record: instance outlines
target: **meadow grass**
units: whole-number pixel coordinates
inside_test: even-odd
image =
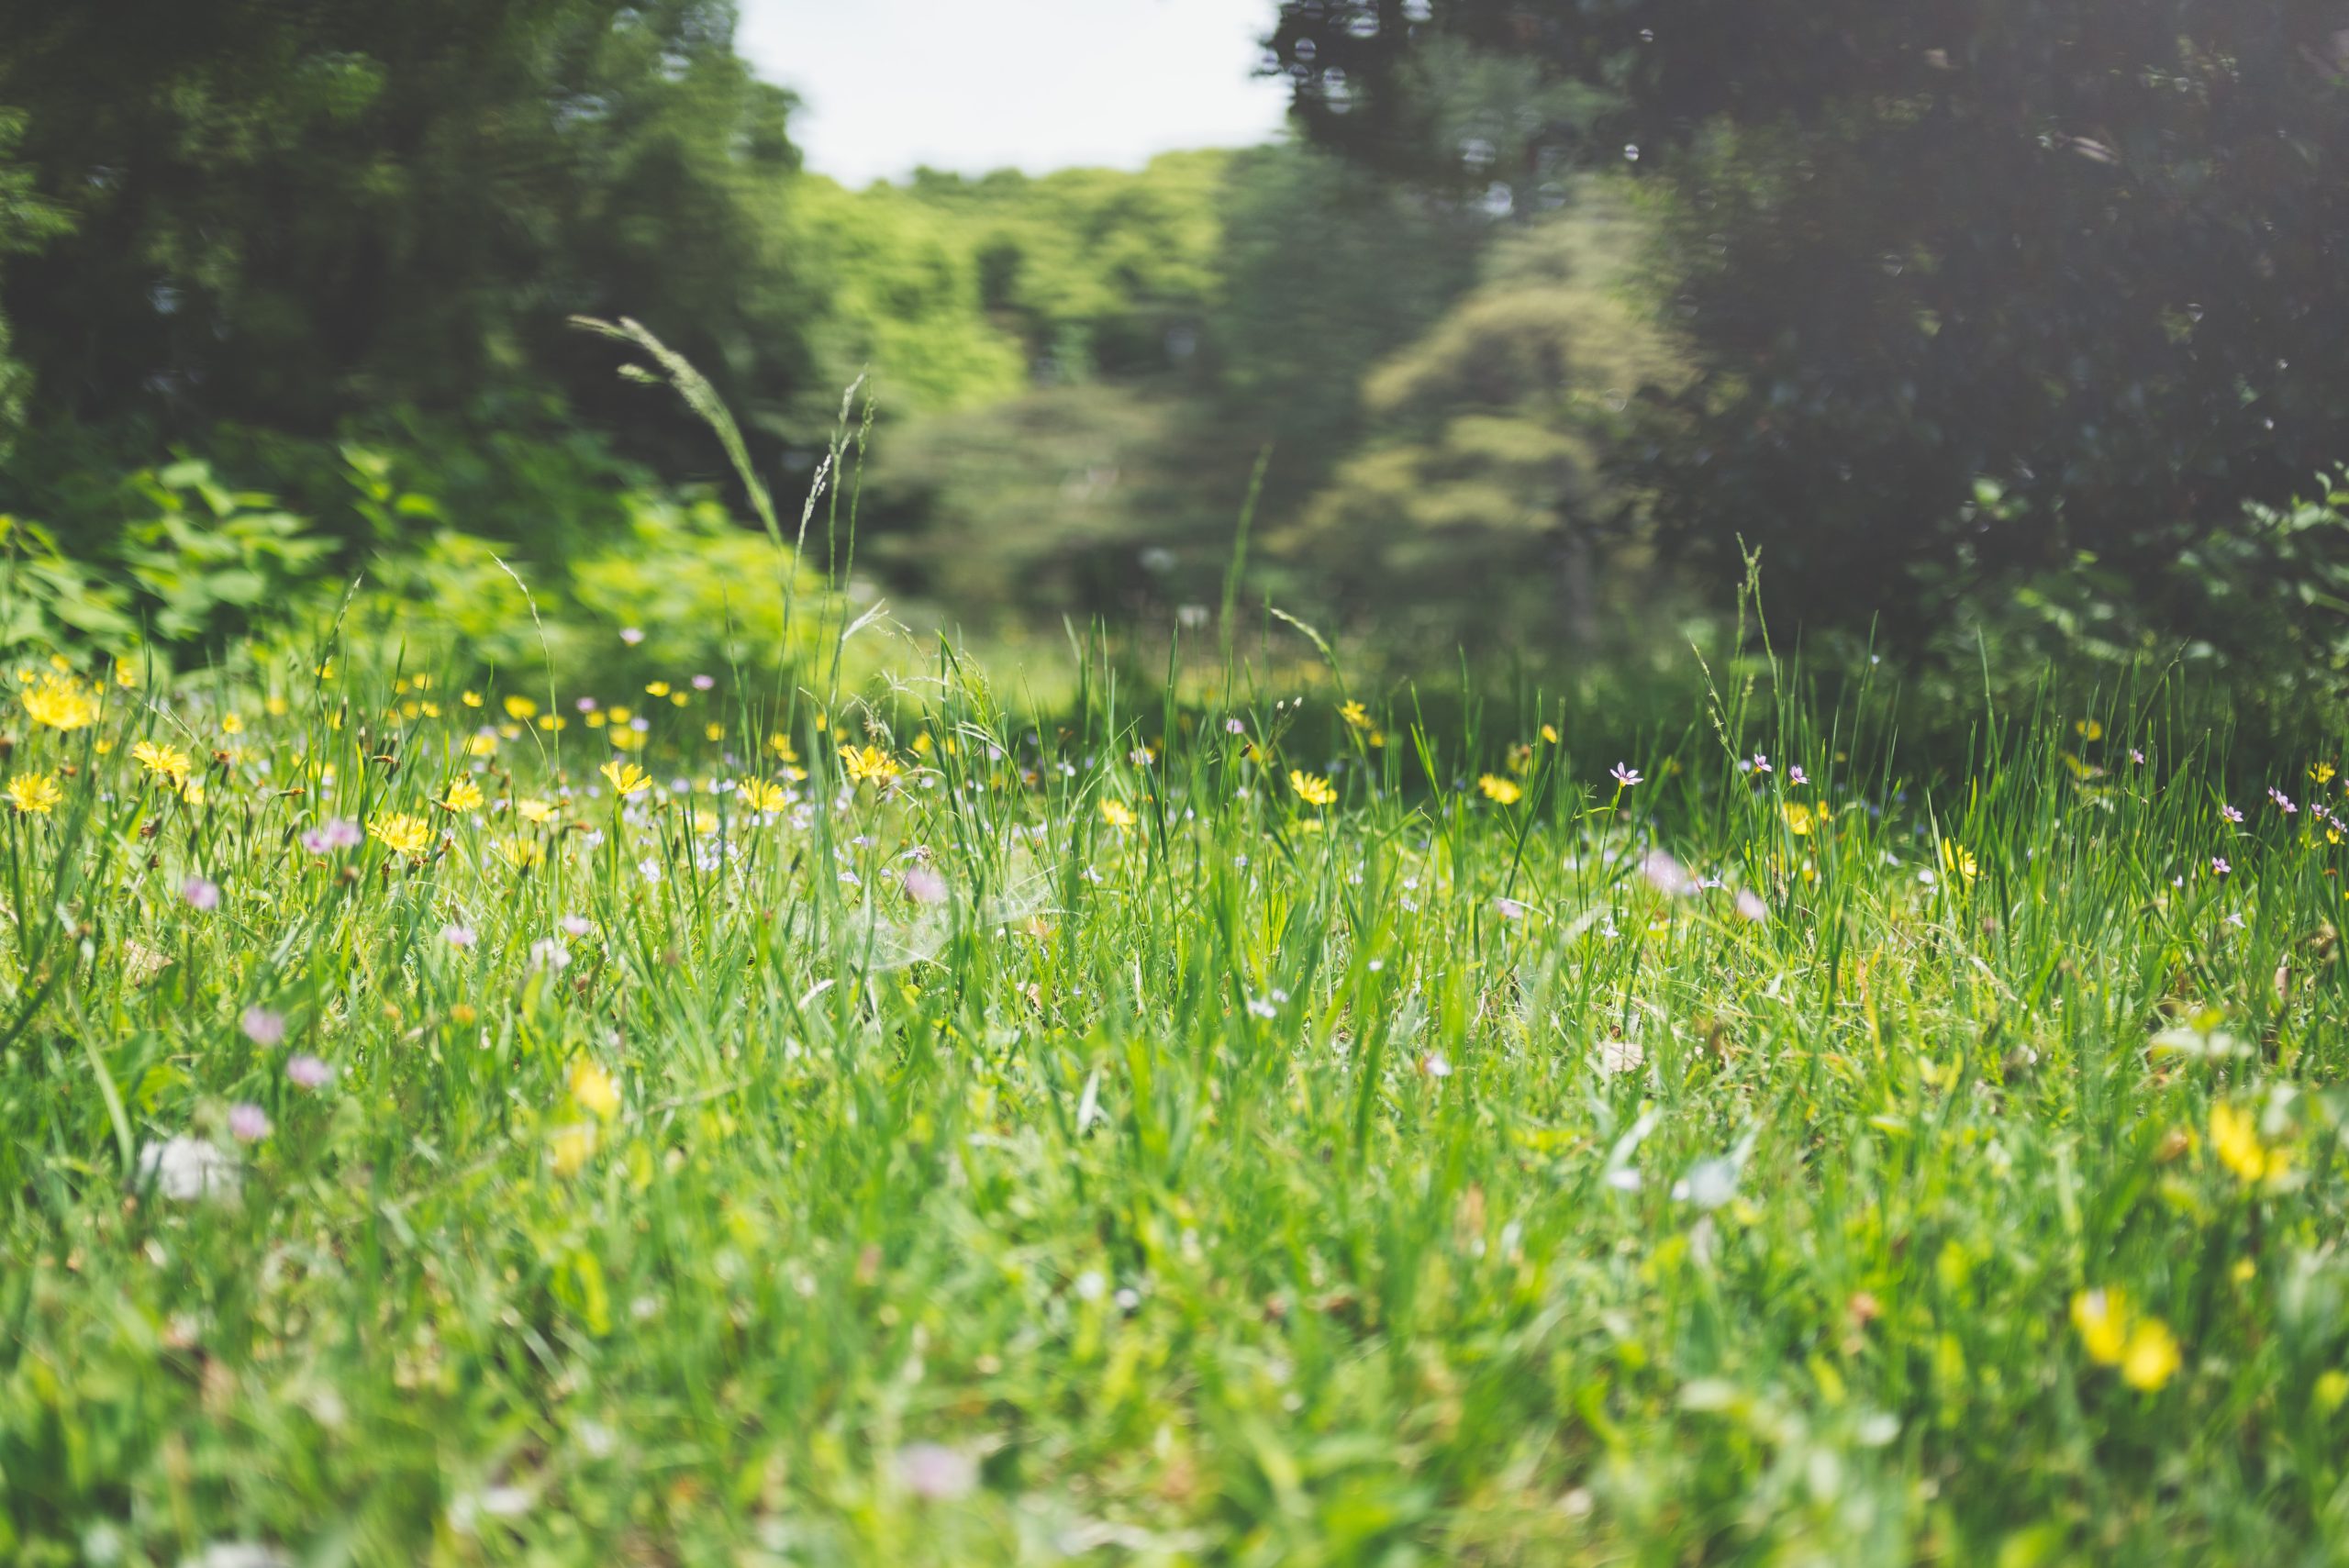
[[[1866,692],[1836,708],[1705,692],[1631,755],[1582,753],[1580,719],[1531,698],[1434,734],[1411,708],[1248,690],[1202,706],[1087,673],[1063,717],[1026,722],[948,658],[915,702],[874,706],[638,677],[592,711],[460,668],[404,675],[357,658],[323,674],[312,658],[172,688],[36,664],[9,712],[0,1004],[0,1558],[40,1563],[1999,1562],[2336,1560],[2348,1546],[2349,1264],[2340,1254],[2344,997],[2330,742],[2232,796],[2220,746],[2154,697],[1984,721],[1972,766],[1912,780]]]

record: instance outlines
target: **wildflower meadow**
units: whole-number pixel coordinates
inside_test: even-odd
[[[181,677],[60,657],[10,672],[0,1056],[0,1555],[24,1564],[1871,1562],[2321,1562],[2349,1550],[2349,1260],[2343,1260],[2343,781],[2328,744],[2253,778],[2159,682],[2076,707],[1979,716],[1971,765],[1911,775],[1880,693],[1813,700],[1795,675],[1691,689],[1623,751],[1586,752],[1586,712],[1534,690],[1431,721],[1408,690],[1353,693],[1331,672],[1144,686],[1086,653],[1070,703],[1028,713],[950,654],[870,695],[642,662],[592,693],[327,647]]]

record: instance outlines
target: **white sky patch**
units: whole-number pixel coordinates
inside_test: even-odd
[[[739,47],[766,78],[795,89],[805,102],[792,127],[810,169],[852,185],[907,175],[917,164],[974,174],[1008,166],[1037,173],[1076,165],[1135,169],[1163,150],[1258,144],[1278,135],[1288,98],[1281,82],[1254,75],[1277,8],[1272,0],[741,0]]]

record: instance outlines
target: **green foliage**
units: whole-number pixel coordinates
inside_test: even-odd
[[[788,95],[755,81],[731,47],[732,9],[718,0],[529,0],[497,6],[443,0],[395,6],[257,6],[211,0],[78,8],[13,0],[0,6],[0,99],[26,112],[20,158],[73,231],[6,272],[6,299],[49,417],[108,421],[139,415],[187,433],[223,419],[318,436],[352,413],[409,404],[441,412],[471,406],[493,387],[563,388],[595,417],[644,451],[674,462],[685,428],[631,406],[562,329],[571,311],[632,312],[713,367],[740,405],[787,423],[807,369],[796,329],[809,302],[790,259],[784,196],[796,160],[785,131]]]
[[[1341,161],[1301,145],[1285,143],[1236,156],[1219,206],[1224,223],[1209,341],[1216,376],[1213,401],[1238,426],[1235,439],[1271,443],[1275,453],[1266,486],[1269,513],[1283,516],[1316,489],[1362,434],[1361,385],[1372,367],[1404,348],[1473,284],[1496,225],[1478,208],[1381,183]]]
[[[1018,343],[996,327],[983,311],[975,236],[950,217],[896,187],[881,184],[853,195],[826,180],[809,179],[798,199],[798,218],[810,259],[835,284],[814,338],[821,360],[841,384],[869,372],[890,406],[907,413],[958,409],[1013,396],[1027,385],[1027,369]]]
[[[1630,481],[1651,491],[1666,537],[1718,571],[1743,546],[1764,549],[1779,604],[1820,621],[1864,624],[1880,613],[1901,639],[1921,637],[1920,574],[1964,563],[2010,578],[2090,554],[2136,585],[2160,579],[2180,522],[2196,537],[2233,527],[2243,497],[2277,504],[2337,452],[2349,373],[2322,346],[2349,338],[2349,288],[2332,260],[2349,241],[2338,188],[2349,132],[2343,38],[2318,10],[2285,0],[2213,6],[2180,0],[2055,0],[2018,7],[1849,0],[1634,0],[1598,6],[1499,0],[1290,0],[1273,44],[1317,138],[1424,174],[1479,180],[1424,101],[1428,52],[1440,44],[1534,66],[1546,82],[1602,95],[1596,118],[1539,125],[1532,140],[1559,158],[1652,172],[1673,195],[1657,262],[1698,376],[1650,406],[1616,458]],[[2030,502],[2009,527],[1970,509],[1978,478]]]
[[[2018,582],[1959,570],[1927,578],[1934,648],[1946,666],[1989,665],[2010,689],[2030,684],[2028,672],[2053,667],[2109,683],[2128,668],[2166,663],[2228,685],[2244,721],[2280,734],[2321,732],[2337,722],[2341,695],[2349,686],[2349,486],[2338,473],[2321,491],[2280,506],[2249,502],[2232,525],[2205,528],[2173,526],[2171,556],[2158,571],[2116,571],[2090,554]],[[1977,486],[1975,509],[2011,525],[2029,504],[1986,482]]]
[[[292,625],[314,608],[323,574],[332,564],[334,546],[266,493],[231,490],[218,481],[208,464],[193,459],[132,474],[121,484],[118,499],[128,520],[108,550],[64,554],[53,530],[13,520],[0,570],[9,610],[3,623],[6,643],[95,648],[122,657],[152,641],[198,659],[217,651],[256,622]]]
[[[1189,406],[1167,395],[1129,386],[1052,387],[965,415],[920,420],[880,435],[861,554],[901,590],[926,602],[951,623],[994,629],[1069,615],[1122,619],[1166,606],[1170,598],[1202,599],[1228,542],[1245,476],[1232,474],[1229,448],[1186,463]]]
[[[1374,619],[1395,646],[1465,644],[1478,649],[1564,635],[1587,643],[1597,631],[1599,543],[1634,532],[1631,499],[1605,473],[1609,444],[1635,390],[1680,374],[1667,344],[1628,294],[1628,274],[1647,230],[1620,196],[1592,185],[1569,210],[1513,234],[1494,251],[1486,277],[1416,341],[1372,371],[1363,385],[1371,437],[1288,527],[1276,528],[1268,543],[1306,570],[1300,583],[1357,624]]]
[[[1195,352],[1204,318],[1223,281],[1219,261],[1228,154],[1205,151],[1162,154],[1137,173],[1076,168],[1035,178],[1007,170],[974,180],[928,170],[917,171],[907,194],[968,234],[978,269],[982,308],[1022,344],[1029,364],[1045,380],[1131,377],[1180,367]]]
[[[738,526],[718,503],[707,498],[689,503],[648,496],[637,498],[629,530],[604,549],[570,563],[571,597],[608,639],[626,628],[642,630],[641,657],[661,667],[705,672],[729,668],[769,673],[807,669],[837,625],[826,626],[824,584],[786,550]]]

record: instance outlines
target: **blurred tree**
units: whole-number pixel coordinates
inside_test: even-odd
[[[1605,473],[1602,457],[1637,387],[1672,384],[1681,374],[1661,335],[1624,289],[1625,272],[1648,236],[1630,208],[1602,190],[1591,190],[1570,209],[1512,235],[1494,252],[1488,276],[1418,340],[1377,367],[1363,386],[1372,436],[1294,521],[1269,539],[1275,550],[1312,568],[1303,583],[1355,624],[1375,620],[1390,641],[1422,633],[1439,644],[1501,644],[1548,634],[1587,644],[1597,636],[1600,540],[1623,537],[1633,518],[1629,497]]]
[[[1282,516],[1317,488],[1361,434],[1361,387],[1369,368],[1415,339],[1472,284],[1495,225],[1481,205],[1381,182],[1328,154],[1286,142],[1236,155],[1220,204],[1224,220],[1218,266],[1221,283],[1209,316],[1209,346],[1217,379],[1214,398],[1246,459],[1269,441],[1275,456],[1267,475],[1266,516]]]
[[[2232,526],[2243,495],[2279,500],[2339,452],[2349,367],[2327,349],[2349,332],[2348,39],[2338,7],[2310,0],[2034,0],[2022,6],[1963,0],[1286,0],[1270,46],[1312,136],[1386,165],[1455,183],[1479,178],[1425,91],[1430,50],[1440,42],[1515,60],[1605,97],[1602,114],[1536,126],[1533,139],[1563,157],[1660,172],[1670,183],[1671,315],[1703,373],[1677,394],[1653,399],[1618,460],[1653,489],[1668,535],[1724,559],[1741,539],[1765,548],[1765,584],[1782,606],[1856,620],[1906,602],[1929,575],[1946,583],[2096,553],[2150,584],[2179,533]],[[1977,502],[1976,479],[1996,484],[1998,506]]]
[[[72,218],[72,234],[9,270],[4,296],[48,416],[87,421],[140,418],[173,432],[227,419],[318,434],[352,411],[399,405],[459,409],[500,386],[555,384],[653,455],[694,464],[704,449],[660,406],[615,384],[607,354],[573,340],[562,324],[570,312],[631,313],[670,336],[760,422],[787,426],[809,378],[799,327],[811,295],[791,266],[784,195],[797,158],[785,132],[789,95],[755,81],[731,47],[732,8],[717,0],[413,0],[371,6],[318,0],[119,0],[91,6],[0,0],[0,98],[27,113],[21,155],[43,195]]]
[[[796,230],[802,239],[801,262],[828,282],[827,309],[810,328],[818,361],[838,384],[870,371],[884,407],[894,416],[960,409],[1017,395],[1029,384],[1020,342],[991,321],[982,304],[976,234],[958,215],[941,211],[900,187],[882,183],[852,195],[827,179],[806,179],[796,198]]]
[[[929,170],[917,171],[909,187],[915,199],[952,218],[973,238],[984,309],[1022,342],[1035,378],[1045,382],[1147,374],[1183,368],[1197,347],[1206,311],[1217,290],[1217,250],[1222,227],[1219,208],[1229,155],[1219,150],[1162,154],[1138,172],[1074,168],[1035,178],[1005,170],[974,180]]]
[[[22,114],[0,109],[0,259],[34,252],[68,228],[63,215],[36,193],[34,171],[13,157],[23,130]],[[7,456],[23,420],[30,379],[24,366],[11,354],[12,336],[6,315],[0,313],[0,460]]]

